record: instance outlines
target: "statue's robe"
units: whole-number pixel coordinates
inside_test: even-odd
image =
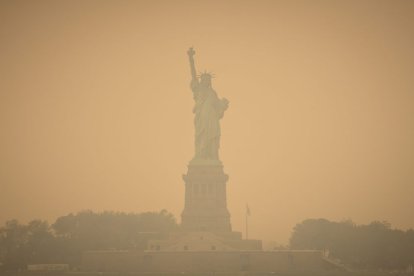
[[[222,118],[227,105],[224,101],[219,99],[216,92],[210,87],[201,86],[198,82],[193,81],[191,85],[195,101],[195,105],[192,112],[195,113],[194,123],[195,127],[195,159],[200,159],[218,160],[219,158],[218,154],[221,131],[219,121]]]

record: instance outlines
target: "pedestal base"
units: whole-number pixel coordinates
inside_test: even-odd
[[[182,175],[185,182],[185,206],[182,215],[182,228],[186,231],[198,231],[221,232],[231,232],[230,215],[226,203],[226,184],[228,177],[224,172],[220,161],[216,162],[199,162],[192,161],[188,167],[188,171],[186,175]]]

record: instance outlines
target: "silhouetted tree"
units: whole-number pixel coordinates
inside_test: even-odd
[[[46,221],[34,220],[24,225],[15,220],[8,221],[0,230],[0,262],[4,264],[1,269],[12,270],[24,268],[31,263],[68,263],[72,265],[79,265],[82,252],[88,250],[111,249],[122,249],[131,248],[144,249],[148,240],[152,238],[158,238],[164,233],[176,230],[177,226],[174,216],[165,210],[159,212],[148,212],[137,214],[133,213],[109,212],[95,213],[91,211],[84,211],[59,217],[51,227]]]
[[[34,262],[39,259],[43,260],[50,259],[54,254],[52,248],[54,237],[46,221],[34,220],[25,225],[20,224],[17,220],[7,221],[4,227],[0,228],[0,252],[3,252],[3,260],[4,266],[8,269],[16,269],[25,267],[26,263]]]
[[[332,257],[340,259],[345,263],[357,268],[366,269],[405,269],[409,264],[413,264],[414,256],[414,234],[413,230],[404,231],[392,229],[390,223],[375,221],[368,225],[355,225],[352,221],[332,222],[325,219],[309,219],[298,224],[294,227],[290,242],[291,249],[315,249],[319,250],[328,249]]]

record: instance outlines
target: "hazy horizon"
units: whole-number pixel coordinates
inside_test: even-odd
[[[386,220],[399,229],[414,228],[412,216],[414,187],[414,1],[390,1],[0,1],[0,128],[0,225],[11,218],[26,221],[37,218],[53,221],[56,217],[83,210],[139,212],[166,209],[174,214],[179,222],[184,205],[184,183],[182,177],[194,152],[193,99],[189,84],[191,79],[186,50],[193,45],[197,69],[214,72],[213,87],[220,96],[230,100],[229,108],[221,123],[221,141],[220,156],[229,179],[227,188],[228,206],[234,231],[244,231],[246,202],[251,207],[249,237],[286,243],[295,224],[307,218],[324,218],[337,221],[351,219],[357,223]]]

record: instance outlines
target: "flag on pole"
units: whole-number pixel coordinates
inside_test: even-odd
[[[249,216],[251,215],[250,209],[247,203],[246,206],[246,215]]]

